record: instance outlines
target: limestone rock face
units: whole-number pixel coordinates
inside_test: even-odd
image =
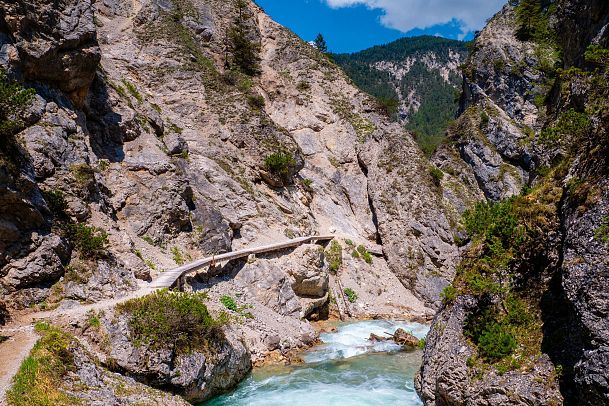
[[[434,327],[427,336],[426,347],[420,374],[415,379],[416,390],[421,396],[425,405],[458,405],[462,404],[499,406],[500,405],[522,404],[535,405],[562,404],[563,398],[556,384],[552,384],[554,368],[548,356],[544,354],[536,363],[534,369],[525,373],[518,371],[511,371],[501,375],[493,370],[484,372],[473,370],[467,362],[473,351],[463,335],[463,326],[469,313],[478,305],[473,297],[461,296],[458,301],[440,312],[434,320]]]
[[[93,79],[97,65],[102,57],[97,43],[93,9],[91,0],[84,1],[68,1],[59,3],[51,1],[19,2],[2,1],[2,17],[14,40],[25,75],[31,80],[49,81],[55,83],[65,91],[69,92],[87,88]]]
[[[149,348],[135,346],[129,339],[129,328],[127,319],[119,315],[117,320],[110,321],[105,325],[110,343],[110,349],[107,356],[112,359],[125,374],[134,378],[139,381],[152,386],[171,390],[181,395],[190,402],[201,402],[212,396],[223,392],[231,388],[244,378],[251,368],[251,360],[248,350],[234,333],[228,330],[211,347],[214,354],[196,351],[186,354],[178,354],[169,350],[153,350]]]
[[[426,404],[550,404],[555,403],[593,405],[609,403],[609,375],[599,366],[607,362],[608,335],[607,314],[609,303],[605,288],[607,281],[606,263],[608,257],[605,230],[608,210],[605,158],[595,152],[604,149],[604,137],[609,127],[606,113],[593,108],[598,103],[605,105],[608,93],[606,87],[597,84],[607,82],[607,73],[585,59],[585,50],[592,45],[608,47],[609,9],[605,2],[564,0],[553,3],[548,21],[564,54],[560,61],[541,44],[516,39],[515,11],[512,5],[507,5],[494,17],[476,39],[473,52],[464,70],[465,80],[461,115],[448,132],[454,144],[440,148],[432,160],[449,175],[441,183],[445,186],[444,201],[457,212],[463,212],[464,202],[479,200],[482,193],[487,201],[498,201],[520,193],[523,186],[533,187],[554,181],[563,196],[556,204],[560,226],[547,232],[553,251],[545,255],[550,264],[546,267],[528,257],[520,267],[548,273],[538,276],[537,287],[525,286],[521,288],[540,292],[539,311],[543,320],[543,340],[540,358],[532,371],[513,370],[500,377],[492,373],[484,373],[481,379],[472,379],[476,374],[476,366],[468,365],[467,359],[475,350],[463,334],[465,319],[485,305],[468,296],[460,296],[454,304],[445,305],[435,318],[428,339],[422,368],[417,380],[417,389]],[[543,138],[543,130],[551,130],[570,108],[590,120],[589,134],[582,138],[567,133],[557,143]],[[579,68],[586,72],[581,77],[565,75],[553,82],[548,64],[566,69]],[[565,169],[549,177],[544,175],[544,168],[557,168],[560,161]],[[542,382],[559,382],[561,388],[538,386]],[[468,185],[469,193],[463,193],[463,186]],[[478,186],[472,186],[472,177]]]

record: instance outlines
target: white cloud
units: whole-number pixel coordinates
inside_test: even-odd
[[[383,25],[403,32],[407,32],[415,28],[425,29],[435,25],[448,23],[454,19],[459,22],[463,37],[468,32],[480,29],[485,25],[485,21],[501,8],[506,0],[324,0],[331,8],[340,8],[358,5],[364,5],[372,9],[380,9],[385,12],[380,21]]]

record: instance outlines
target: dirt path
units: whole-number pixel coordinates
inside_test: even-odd
[[[17,372],[21,364],[33,347],[38,338],[32,326],[23,326],[12,329],[4,329],[1,334],[11,337],[0,345],[0,405],[6,404],[5,393],[11,386],[12,382],[12,378]]]

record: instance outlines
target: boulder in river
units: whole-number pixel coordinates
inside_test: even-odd
[[[417,347],[419,343],[419,339],[412,334],[407,332],[403,328],[398,328],[395,332],[393,336],[393,340],[398,344],[408,347]]]

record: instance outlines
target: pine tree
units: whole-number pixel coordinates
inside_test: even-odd
[[[542,11],[541,7],[540,0],[522,0],[516,9],[517,27],[517,37],[521,40],[526,41],[535,38],[539,32],[542,17],[541,15]]]
[[[259,46],[249,39],[249,29],[246,23],[247,3],[243,0],[236,0],[238,15],[233,25],[228,31],[229,49],[232,54],[232,64],[238,68],[243,73],[252,76],[260,73],[259,60]]]
[[[322,34],[320,32],[315,39],[314,42],[315,45],[318,50],[323,53],[327,53],[328,49],[327,44]]]

